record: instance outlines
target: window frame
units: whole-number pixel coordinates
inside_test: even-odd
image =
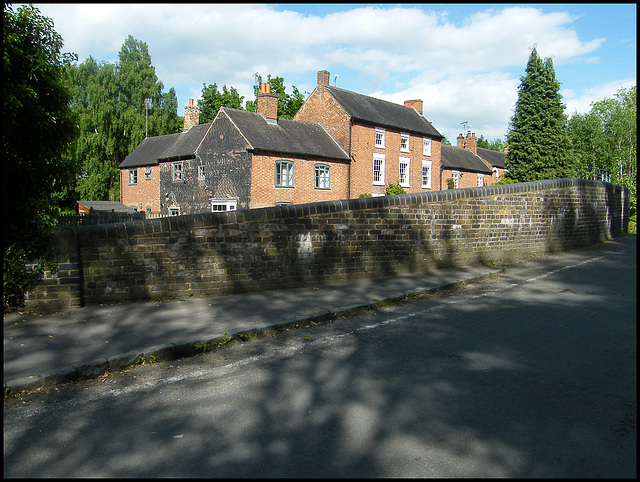
[[[169,207],[168,210],[169,216],[179,216],[180,214],[180,208],[178,207]]]
[[[385,138],[386,130],[383,128],[376,127],[375,129],[374,140],[374,147],[378,149],[384,149],[385,147]],[[380,135],[380,143],[378,143],[378,135]]]
[[[432,161],[428,160],[422,160],[421,184],[422,189],[432,189]],[[425,166],[428,172],[427,176],[425,176]],[[425,177],[428,179],[425,185]]]
[[[237,208],[237,199],[211,199],[211,212],[220,212],[235,211]],[[224,207],[224,209],[214,209],[214,207]]]
[[[372,176],[372,185],[378,185],[385,186],[385,168],[386,156],[383,154],[378,154],[374,153],[373,157]],[[378,161],[380,164],[379,170],[380,174],[378,181],[376,179],[376,164]]]
[[[184,180],[183,172],[183,162],[174,162],[172,165],[172,176],[173,182],[182,181]],[[179,165],[179,170],[178,168]]]
[[[457,189],[459,188],[460,178],[460,171],[456,170],[452,170],[452,178],[454,182],[454,188]]]
[[[138,184],[137,179],[137,168],[135,169],[129,169],[129,185],[136,185]]]
[[[315,164],[314,169],[314,189],[329,190],[331,189],[331,166],[326,164]]]
[[[400,152],[402,152],[406,153],[410,152],[410,134],[406,133],[401,133],[400,138]],[[405,141],[405,145],[403,147],[403,141]]]
[[[484,174],[480,173],[477,173],[477,187],[484,187]]]
[[[286,188],[295,188],[295,164],[293,161],[283,160],[279,160],[275,162],[275,170],[274,183],[275,187]]]
[[[426,156],[431,157],[432,155],[432,139],[428,138],[424,137],[426,138],[423,138],[423,155]]]
[[[197,166],[197,179],[200,181],[202,181],[206,180],[205,171],[205,165],[203,164],[201,164]]]
[[[410,187],[410,157],[399,157],[399,167],[398,176],[399,180],[398,181],[400,186],[405,187]],[[402,168],[403,164],[406,168],[405,177],[404,181],[402,178]]]
[[[151,180],[151,173],[152,175],[151,167],[145,167],[145,180]]]

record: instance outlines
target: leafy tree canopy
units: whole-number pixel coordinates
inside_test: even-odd
[[[80,64],[68,64],[66,70],[66,84],[73,94],[72,107],[77,116],[80,133],[78,140],[72,147],[70,155],[81,164],[76,186],[78,198],[92,200],[120,200],[119,165],[139,144],[147,136],[156,136],[182,131],[182,124],[177,114],[177,98],[174,88],[163,93],[164,85],[157,78],[146,43],[138,40],[129,35],[122,46],[116,63],[99,62],[90,57]],[[150,104],[145,103],[146,98],[150,100]]]
[[[3,306],[21,307],[25,290],[34,283],[34,277],[25,270],[25,263],[36,259],[45,260],[48,253],[48,229],[58,201],[72,183],[76,167],[64,154],[68,145],[77,136],[77,127],[69,104],[70,94],[62,82],[63,65],[73,58],[60,53],[64,41],[54,29],[52,20],[44,16],[33,5],[21,6],[15,13],[10,5],[5,4],[3,10],[3,240]]]
[[[504,142],[499,139],[495,139],[492,141],[487,140],[481,135],[477,142],[477,147],[479,147],[497,151],[502,152],[506,146]]]
[[[11,239],[33,225],[34,221],[55,213],[54,194],[73,182],[73,175],[76,168],[64,155],[67,145],[77,136],[77,128],[72,111],[69,106],[70,93],[62,81],[64,66],[71,58],[60,53],[64,42],[53,28],[52,20],[40,14],[39,10],[32,5],[22,6],[14,13],[11,6],[5,4],[3,12],[3,169],[4,233]]]
[[[278,110],[277,114],[279,118],[283,118],[292,119],[304,103],[304,96],[294,85],[292,88],[292,95],[287,94],[285,91],[284,79],[281,77],[271,77],[271,74],[268,74],[266,83],[270,84],[272,93],[278,94]],[[258,74],[256,85],[254,85],[254,91],[256,98],[260,91],[259,87],[262,82],[262,76]],[[256,105],[255,101],[246,101],[246,110],[256,112]]]
[[[619,89],[614,98],[601,100],[592,104],[591,111],[585,114],[574,113],[567,125],[578,176],[587,179],[609,179],[611,182],[626,186],[630,189],[631,197],[632,213],[636,213],[637,185],[637,90],[635,85],[629,89]]]
[[[221,92],[219,91],[216,83],[209,85],[203,84],[202,95],[202,99],[198,99],[198,106],[200,109],[200,123],[205,123],[213,121],[219,110],[223,106],[235,109],[243,110],[242,104],[244,97],[239,95],[236,89],[231,86],[230,91],[225,84]]]

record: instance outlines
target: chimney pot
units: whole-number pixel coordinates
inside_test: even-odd
[[[270,84],[263,84],[261,86],[261,93],[257,95],[256,104],[256,111],[264,116],[266,119],[277,120],[278,96],[270,93]]]

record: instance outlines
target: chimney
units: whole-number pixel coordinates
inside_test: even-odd
[[[330,78],[330,73],[325,70],[321,70],[323,71],[318,71],[317,77],[318,81],[318,87],[322,87],[329,86]]]
[[[256,106],[256,111],[261,114],[267,119],[273,120],[277,120],[278,96],[270,93],[270,83],[261,83],[260,88],[260,93],[258,94]]]
[[[464,148],[465,146],[464,138],[462,134],[463,133],[460,133],[457,138],[457,147],[460,148]]]
[[[199,116],[200,110],[198,106],[194,104],[194,100],[189,98],[189,105],[185,106],[184,117],[184,124],[183,131],[188,131],[192,127],[199,124]]]
[[[413,107],[421,116],[423,113],[423,101],[419,99],[415,99],[417,100],[408,100],[404,102],[404,106],[407,107]]]
[[[473,154],[477,155],[477,139],[475,133],[471,133],[470,131],[467,133],[467,137],[465,143],[465,147],[466,149],[471,151]]]

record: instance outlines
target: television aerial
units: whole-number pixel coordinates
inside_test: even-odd
[[[148,136],[148,111],[152,106],[152,99],[150,98],[145,98],[144,102],[146,114],[145,117],[145,138],[149,137]]]

